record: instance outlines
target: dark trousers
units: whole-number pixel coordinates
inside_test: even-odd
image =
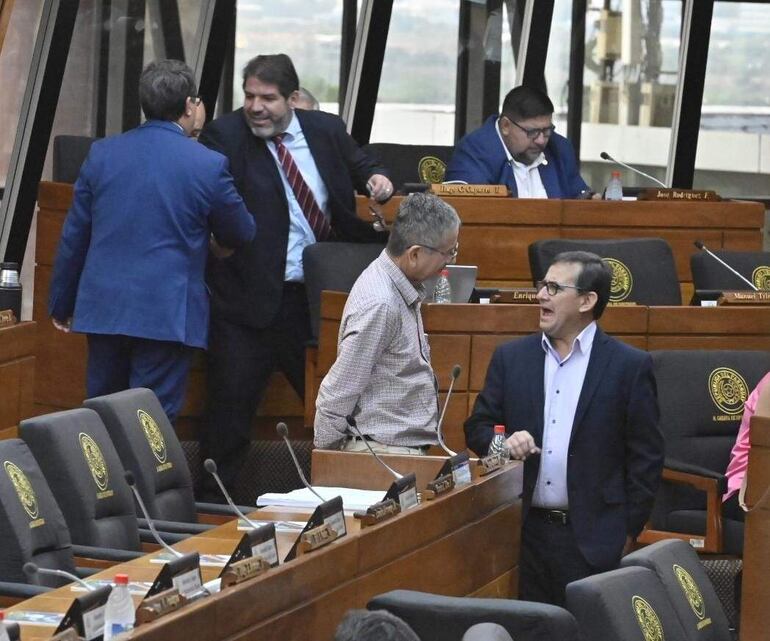
[[[87,396],[92,397],[105,395],[131,388],[143,387],[151,389],[156,395],[170,421],[175,420],[182,407],[192,354],[192,349],[179,342],[161,341],[118,335],[88,334]]]
[[[520,558],[519,589],[519,599],[540,602],[565,607],[565,588],[568,583],[594,574],[598,571],[588,564],[578,548],[573,535],[571,525],[548,521],[540,511],[533,508],[529,510],[523,524]]]
[[[722,509],[723,517],[738,521],[745,522],[745,511],[740,507],[738,499],[739,495],[739,492],[735,492],[730,498],[723,502]]]
[[[256,411],[263,398],[270,376],[275,371],[282,371],[300,398],[304,399],[305,348],[310,335],[309,310],[304,286],[296,283],[285,283],[279,315],[269,327],[260,329],[237,324],[212,314],[208,355],[207,382],[207,412],[200,437],[204,457],[210,457],[215,461],[224,484],[231,490],[247,453],[252,436],[252,422]]]

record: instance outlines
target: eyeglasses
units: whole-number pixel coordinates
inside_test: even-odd
[[[540,292],[544,287],[549,295],[554,296],[566,289],[573,289],[579,292],[585,291],[584,289],[576,286],[559,284],[553,281],[538,280],[535,284],[536,291]]]
[[[552,124],[547,127],[541,128],[526,128],[506,116],[506,119],[524,132],[529,140],[536,140],[541,134],[544,138],[548,138],[555,132],[555,125]]]
[[[443,251],[433,247],[425,245],[417,245],[423,248],[434,252],[440,254],[449,261],[454,261],[458,255],[459,247],[459,242],[453,248],[448,251]]]

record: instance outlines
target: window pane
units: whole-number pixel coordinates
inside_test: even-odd
[[[707,66],[694,181],[694,187],[714,189],[723,196],[770,195],[770,78],[766,71],[768,56],[768,33],[770,29],[770,6],[747,2],[716,2],[714,8]]]
[[[454,112],[456,76],[456,59],[459,19],[457,0],[394,0],[392,15],[371,137],[371,142],[450,145],[454,144]]]

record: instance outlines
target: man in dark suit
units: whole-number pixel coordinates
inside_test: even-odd
[[[244,107],[209,123],[198,141],[227,155],[238,189],[257,218],[261,232],[251,245],[231,258],[210,264],[208,278],[213,298],[211,341],[209,352],[207,416],[201,437],[206,455],[217,461],[224,484],[232,487],[251,439],[251,423],[273,370],[282,370],[300,397],[304,399],[305,344],[310,336],[309,314],[304,285],[302,250],[311,243],[332,239],[383,243],[387,239],[355,216],[354,188],[380,201],[391,197],[393,188],[383,169],[366,156],[347,133],[343,121],[333,114],[292,108],[299,89],[298,76],[288,55],[260,55],[248,62],[243,72]]]
[[[543,281],[537,284],[541,333],[500,345],[491,359],[484,387],[465,426],[467,445],[479,455],[487,454],[495,424],[504,424],[512,457],[524,461],[523,516],[519,598],[563,605],[565,586],[572,581],[617,567],[622,555],[628,551],[648,518],[662,470],[663,444],[651,355],[609,337],[596,325],[610,297],[611,270],[598,256],[585,252],[566,252],[556,256]]]
[[[148,387],[155,392],[170,419],[174,420],[182,403],[192,347],[207,347],[209,305],[204,276],[211,232],[219,244],[233,249],[254,238],[255,225],[227,170],[227,159],[188,138],[193,126],[199,100],[192,71],[180,61],[164,60],[149,64],[140,77],[139,96],[147,120],[142,126],[121,135],[94,142],[75,185],[73,203],[64,224],[50,286],[49,312],[57,329],[87,333],[89,348],[87,390],[89,396],[103,395],[132,387]]]
[[[545,93],[528,86],[520,86],[511,90],[504,99],[501,115],[489,117],[481,127],[465,136],[457,143],[445,175],[445,181],[461,181],[471,184],[505,184],[514,197],[539,198],[579,198],[591,193],[579,173],[574,151],[567,139],[555,133],[552,118],[554,106]]]

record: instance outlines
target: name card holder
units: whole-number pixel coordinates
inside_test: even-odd
[[[342,496],[337,496],[317,506],[307,523],[284,560],[284,562],[292,560],[297,556],[319,548],[347,534],[345,523]]]
[[[505,465],[508,460],[508,455],[504,454],[493,454],[479,459],[474,471],[477,478],[485,476],[499,469]]]
[[[327,523],[324,523],[319,526],[302,533],[299,538],[296,553],[298,557],[325,546],[337,539],[339,534]]]
[[[508,188],[504,185],[472,184],[430,184],[430,192],[438,196],[462,196],[485,197],[508,197],[509,193]]]
[[[517,304],[539,304],[537,297],[537,291],[533,288],[517,288],[500,290],[499,292],[492,295],[490,301],[492,303]]]
[[[419,504],[416,488],[416,477],[415,473],[409,473],[394,481],[388,490],[383,500],[393,499],[398,501],[401,512],[409,509]]]
[[[180,594],[177,588],[170,588],[155,595],[144,599],[140,604],[137,610],[136,617],[136,625],[148,623],[156,620],[165,615],[177,610],[186,604],[187,600],[184,596]]]
[[[384,521],[400,513],[400,505],[396,500],[389,498],[369,506],[365,512],[354,512],[354,516],[360,523],[362,529]]]
[[[455,485],[454,479],[451,472],[438,477],[428,483],[425,493],[424,493],[426,500],[433,500],[438,496],[454,489]]]
[[[223,578],[225,574],[231,565],[248,558],[255,557],[261,557],[267,562],[270,567],[276,567],[279,563],[274,523],[268,523],[256,528],[245,532],[219,576]]]
[[[56,629],[55,633],[63,632],[68,628],[74,628],[79,636],[83,637],[86,641],[90,641],[102,636],[104,621],[104,612],[107,600],[113,586],[106,585],[86,593],[79,597],[75,598]]]
[[[261,575],[268,571],[272,567],[270,563],[260,556],[253,556],[233,563],[227,569],[221,576],[221,588],[223,589],[238,584]]]
[[[753,291],[747,290],[745,291],[723,291],[717,302],[717,306],[751,305],[754,306],[765,306],[770,305],[770,291]]]
[[[172,588],[176,588],[186,597],[191,597],[202,589],[202,584],[200,570],[200,556],[198,552],[193,552],[170,560],[163,565],[155,580],[147,593],[146,598],[153,596]]]

